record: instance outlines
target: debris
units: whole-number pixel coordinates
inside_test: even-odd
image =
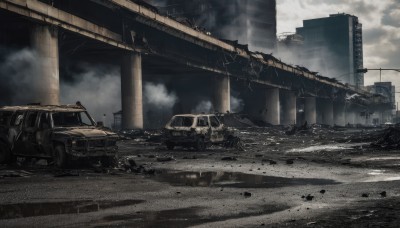
[[[220,160],[227,161],[237,161],[237,158],[235,157],[224,157]]]
[[[314,197],[315,196],[313,196],[309,194],[305,197],[307,201],[312,201]]]
[[[62,171],[55,174],[54,177],[74,177],[79,176],[79,173],[76,171],[72,171],[72,170],[70,171]]]
[[[363,193],[362,196],[363,197],[367,198],[368,196],[369,198],[369,194],[367,193]]]
[[[320,193],[323,194],[327,191],[325,190],[321,190]]]
[[[158,162],[167,162],[175,160],[173,157],[160,157],[156,159]]]
[[[386,197],[387,195],[386,191],[383,191],[380,193],[381,197]]]

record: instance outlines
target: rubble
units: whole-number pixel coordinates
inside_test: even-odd
[[[384,132],[380,135],[378,137],[376,141],[372,143],[371,144],[372,147],[388,149],[393,149],[400,148],[400,125],[395,125],[394,127],[390,127],[384,130]]]

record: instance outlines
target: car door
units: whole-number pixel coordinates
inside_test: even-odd
[[[39,150],[40,154],[43,156],[50,156],[52,155],[51,151],[52,147],[51,138],[52,129],[51,122],[51,113],[49,112],[41,112],[40,114],[39,112],[38,123],[38,127],[36,133],[35,148],[36,146]]]
[[[214,142],[222,142],[224,139],[223,130],[223,126],[215,116],[209,116],[210,120],[211,130],[211,141]]]
[[[40,151],[37,145],[36,138],[36,134],[38,130],[38,125],[37,125],[39,113],[38,111],[28,111],[26,114],[22,128],[22,132],[21,137],[20,137],[24,145],[25,149],[26,150],[22,153],[25,155],[30,155],[34,156],[39,154]]]
[[[25,111],[16,111],[12,117],[10,123],[10,127],[8,136],[8,140],[10,143],[12,152],[15,154],[22,154],[26,151],[25,146],[22,140],[21,139],[23,124],[25,116]]]
[[[209,132],[210,128],[208,116],[198,116],[197,118],[196,127],[201,133],[202,135],[206,136],[206,139],[210,138]]]

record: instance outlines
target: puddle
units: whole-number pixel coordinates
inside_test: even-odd
[[[169,171],[163,171],[163,172],[156,174],[153,178],[161,182],[166,182],[176,186],[208,187],[223,187],[246,188],[276,188],[289,186],[312,185],[322,185],[339,184],[336,181],[327,179],[296,178],[290,178],[249,174],[234,172],[191,172]]]
[[[93,212],[111,208],[127,206],[137,204],[144,202],[143,200],[134,200],[112,201],[102,201],[83,200],[79,201],[56,202],[38,203],[32,203],[10,204],[0,205],[0,219],[10,219],[27,217],[44,216],[48,215],[69,214],[76,214]]]
[[[287,153],[302,152],[309,152],[328,151],[334,151],[347,150],[354,149],[354,147],[365,145],[364,143],[359,143],[357,144],[338,144],[322,145],[312,146],[304,148],[297,148],[287,151]]]
[[[237,214],[231,214],[220,216],[214,216],[210,214],[206,216],[201,216],[199,212],[207,210],[207,208],[201,207],[194,207],[177,209],[158,211],[140,211],[130,214],[105,216],[101,221],[90,225],[97,227],[175,227],[187,227],[204,223],[213,222],[259,215],[264,214],[269,214],[291,208],[286,205],[265,205],[261,207],[254,207],[250,208],[245,212]]]

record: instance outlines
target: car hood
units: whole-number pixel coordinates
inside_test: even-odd
[[[64,129],[59,131],[59,133],[65,134],[74,137],[99,137],[112,136],[116,136],[116,134],[110,131],[108,131],[96,128],[92,128],[84,129],[80,128],[77,128],[73,129]]]

